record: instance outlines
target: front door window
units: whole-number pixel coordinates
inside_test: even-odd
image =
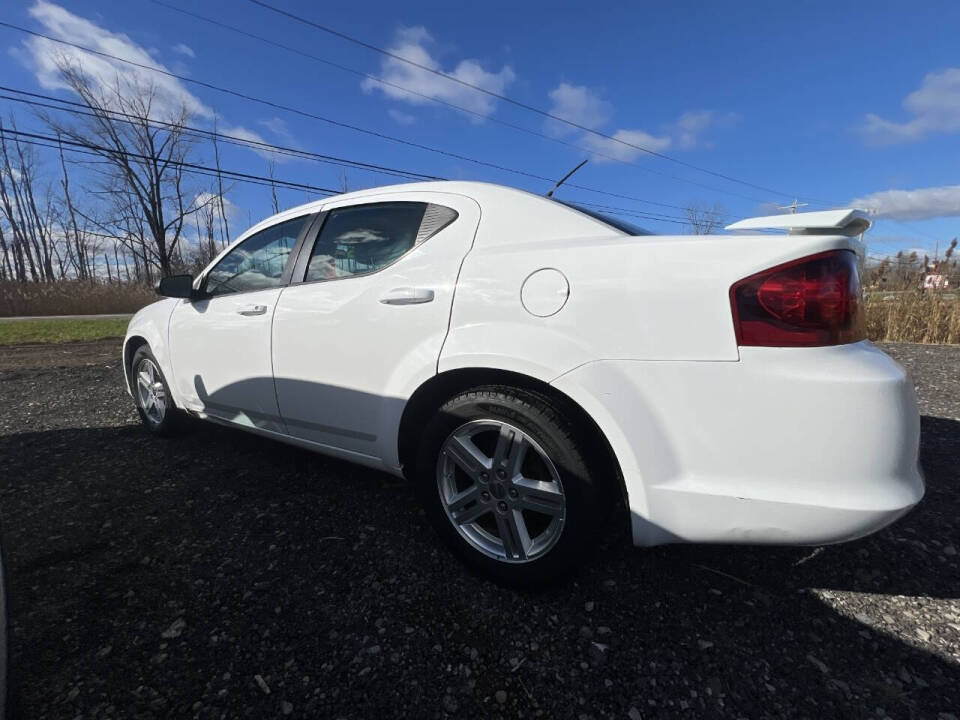
[[[278,287],[282,284],[284,270],[308,215],[275,225],[249,237],[223,257],[206,275],[205,292],[210,295],[219,295]]]

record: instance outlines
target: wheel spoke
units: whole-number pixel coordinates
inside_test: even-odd
[[[497,527],[507,558],[525,560],[532,543],[530,538],[521,511],[511,510],[504,514],[496,513]]]
[[[520,469],[523,463],[528,445],[525,437],[514,429],[504,425],[500,429],[494,457],[494,465],[497,470],[503,470],[508,478],[514,478],[520,474]]]
[[[457,513],[461,511],[472,502],[479,500],[480,496],[479,488],[475,484],[455,494],[447,503],[448,507],[451,512]]]
[[[519,491],[520,495],[517,502],[520,508],[554,517],[558,517],[563,514],[564,506],[564,496],[555,484],[526,478],[515,479],[514,484]]]
[[[444,446],[443,451],[471,478],[477,479],[481,471],[490,469],[491,462],[468,437],[452,436]]]
[[[448,505],[449,510],[454,519],[457,524],[461,524],[472,523],[491,509],[486,505],[480,501],[480,489],[475,485],[454,496]]]

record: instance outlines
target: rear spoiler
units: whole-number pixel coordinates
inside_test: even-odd
[[[777,229],[788,230],[791,234],[856,236],[863,234],[872,224],[866,212],[854,209],[840,209],[823,211],[787,214],[748,218],[726,226],[726,230],[746,230]]]

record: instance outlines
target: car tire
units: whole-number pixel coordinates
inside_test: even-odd
[[[143,345],[135,351],[130,368],[130,381],[131,389],[141,421],[151,433],[161,436],[171,436],[181,430],[185,419],[183,413],[175,405],[166,380],[156,359],[147,345]]]
[[[550,584],[574,570],[594,547],[609,498],[601,484],[605,474],[592,464],[573,420],[562,412],[561,404],[541,394],[505,386],[483,386],[461,393],[445,402],[424,428],[414,471],[414,482],[431,524],[458,558],[476,573],[509,587],[534,588]]]

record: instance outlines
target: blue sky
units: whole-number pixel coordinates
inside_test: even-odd
[[[472,111],[470,115],[188,17],[147,0],[5,3],[2,20],[376,132],[544,177],[558,178],[586,156],[592,159],[571,181],[590,188],[673,206],[721,203],[732,219],[766,213],[796,196],[810,201],[809,210],[859,203],[877,211],[877,224],[868,237],[873,252],[944,247],[955,234],[960,207],[960,55],[952,28],[960,27],[960,3],[795,2],[643,3],[488,2],[481,11],[459,3],[324,3],[272,0],[279,7],[527,104],[686,163],[773,190],[761,190],[674,163],[535,114],[245,2],[165,0],[336,63]],[[276,143],[445,177],[493,181],[545,193],[550,183],[406,146],[274,109],[165,77],[163,91],[169,103],[186,102],[195,110],[194,124],[208,127],[215,114],[224,131]],[[50,72],[52,45],[0,27],[2,84],[67,97]],[[664,216],[664,220],[632,219],[660,233],[683,233],[678,209],[569,188],[562,197]],[[229,194],[239,229],[271,212],[267,189],[235,183]],[[339,187],[339,167],[281,158],[275,173],[280,178],[326,187]],[[265,175],[268,160],[249,149],[227,147],[223,167]],[[350,169],[349,184],[355,188],[394,182],[388,177]],[[0,100],[4,114],[16,110],[21,127],[40,127],[21,106]],[[306,201],[303,191],[280,191],[283,207]],[[553,138],[543,139],[502,125],[515,124]],[[197,177],[198,191],[210,180]]]

